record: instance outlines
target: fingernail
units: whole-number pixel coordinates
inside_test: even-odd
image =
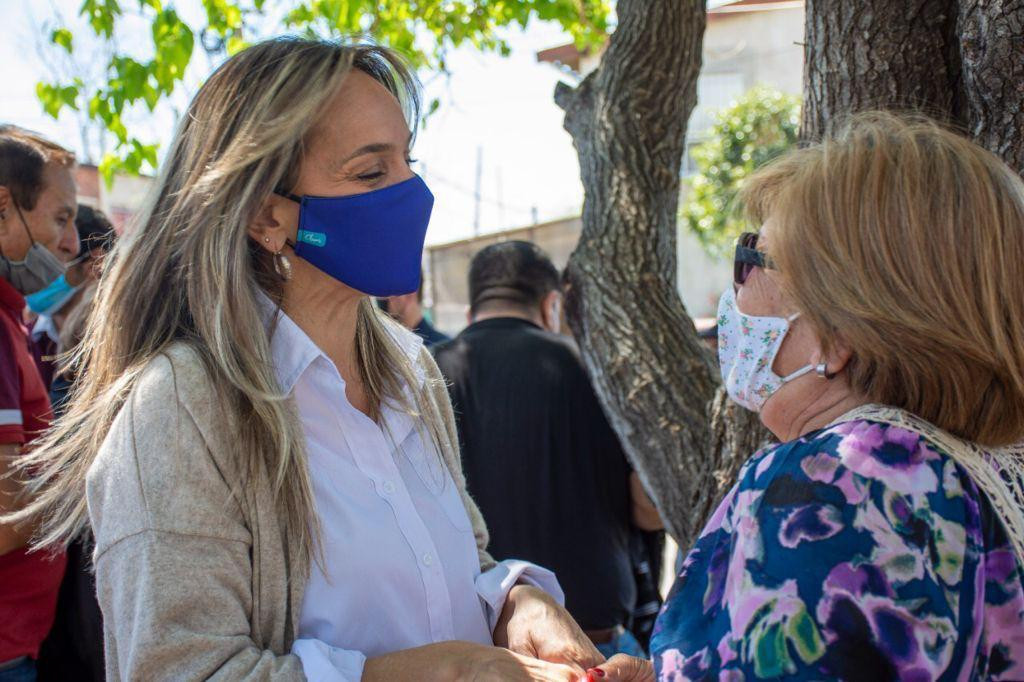
[[[588,678],[592,677],[601,678],[605,677],[606,674],[605,671],[599,668],[592,668],[587,671]]]

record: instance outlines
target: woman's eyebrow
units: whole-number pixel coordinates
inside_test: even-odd
[[[343,165],[356,158],[368,154],[389,152],[395,150],[395,145],[387,142],[378,142],[365,145],[359,148],[341,160],[339,165]],[[411,132],[406,142],[405,148],[408,149],[412,139]]]
[[[394,149],[394,145],[390,143],[372,143],[363,146],[341,160],[339,165],[343,165],[354,159],[364,155],[378,153],[390,152]]]

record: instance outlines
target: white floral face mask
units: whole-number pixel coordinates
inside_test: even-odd
[[[718,315],[718,337],[721,372],[729,395],[735,402],[752,411],[759,412],[769,397],[781,388],[784,384],[812,371],[816,367],[810,364],[785,377],[779,377],[772,369],[775,358],[790,327],[790,323],[798,317],[798,313],[787,318],[746,315],[737,308],[734,288],[730,287],[721,297]]]

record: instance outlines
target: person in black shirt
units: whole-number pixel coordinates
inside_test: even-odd
[[[559,334],[561,297],[558,270],[534,243],[511,241],[488,246],[475,256],[469,269],[470,325],[456,339],[435,347],[436,360],[449,383],[461,444],[468,490],[480,507],[491,533],[489,550],[496,559],[521,558],[554,570],[566,594],[566,607],[607,657],[618,652],[644,657],[642,650],[626,629],[638,595],[630,558],[630,521],[651,529],[660,527],[660,520],[634,475],[595,395],[573,341]]]

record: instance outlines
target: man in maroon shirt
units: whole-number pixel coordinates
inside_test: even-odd
[[[10,126],[0,127],[0,478],[0,513],[15,512],[19,503],[19,476],[9,477],[13,462],[49,424],[51,413],[47,389],[36,366],[24,321],[25,295],[42,289],[62,274],[64,266],[80,250],[74,221],[77,204],[73,177],[74,157],[70,152],[38,136]],[[35,657],[53,621],[56,599],[65,564],[64,553],[40,552],[28,553],[26,545],[35,529],[29,524],[0,524],[0,681],[35,679]]]

